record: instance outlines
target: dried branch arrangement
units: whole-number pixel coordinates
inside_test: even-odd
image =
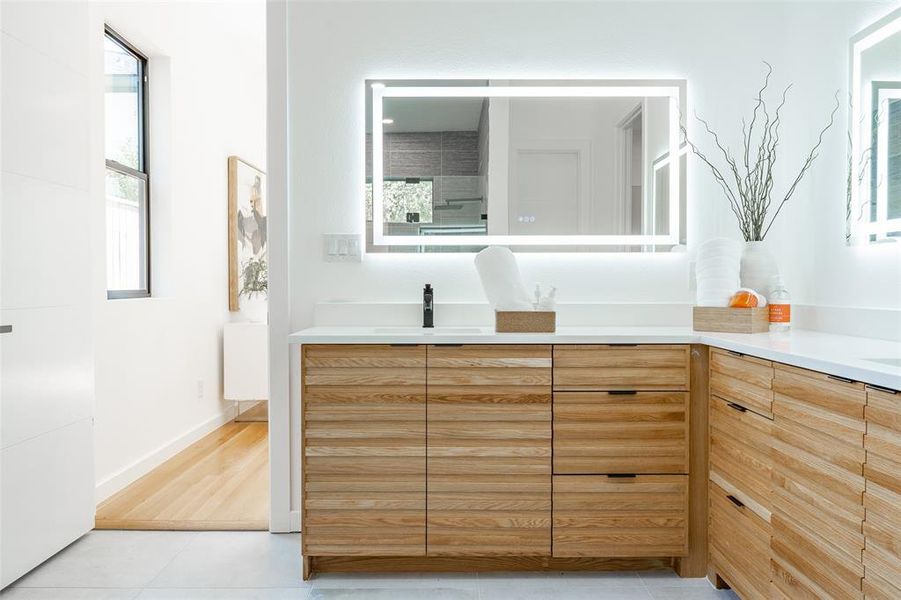
[[[683,136],[694,154],[708,166],[729,202],[745,241],[760,241],[764,239],[779,213],[795,192],[799,184],[817,157],[825,134],[832,126],[839,106],[838,95],[827,124],[819,131],[816,143],[807,155],[799,171],[771,214],[774,177],[780,144],[781,113],[792,85],[788,85],[783,91],[775,111],[771,111],[765,97],[773,70],[769,63],[764,62],[767,68],[763,84],[758,93],[750,122],[742,118],[742,146],[737,157],[707,122],[696,113],[696,118],[712,138],[726,165],[722,170],[688,138],[684,125],[682,129]]]

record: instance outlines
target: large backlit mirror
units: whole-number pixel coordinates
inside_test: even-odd
[[[897,10],[852,38],[851,51],[851,138],[846,212],[848,219],[846,237],[849,243],[901,242],[901,10]]]
[[[491,244],[511,245],[518,251],[625,251],[668,252],[685,241],[685,156],[680,144],[679,115],[686,98],[684,80],[596,81],[367,80],[366,185],[367,252],[472,252]]]

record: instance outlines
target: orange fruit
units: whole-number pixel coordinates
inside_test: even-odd
[[[738,291],[730,298],[729,307],[736,308],[752,308],[758,306],[758,299],[754,293],[747,291]]]

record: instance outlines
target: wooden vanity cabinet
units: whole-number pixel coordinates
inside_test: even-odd
[[[603,475],[599,476],[554,476],[554,522],[553,535],[554,557],[670,557],[683,556],[688,553],[688,478],[683,475],[636,475],[632,476]]]
[[[866,392],[862,384],[803,369],[777,364],[775,368],[774,391],[772,534],[771,542],[774,590],[778,597],[833,599],[862,598],[864,532],[864,445]]]
[[[689,516],[690,346],[684,345],[554,345],[553,533],[553,557],[680,557],[689,554]]]
[[[308,556],[424,556],[426,551],[426,346],[350,345],[305,345],[302,350],[303,404],[303,555]]]
[[[550,345],[466,345],[462,346],[428,346],[427,556],[551,556],[551,399],[552,356]]]
[[[771,585],[770,566],[770,475],[772,464],[769,458],[772,422],[765,417],[713,396],[710,401],[709,462],[709,558],[711,571],[724,580],[743,598],[769,598]]]
[[[637,391],[689,391],[690,371],[690,347],[686,345],[671,345],[657,344],[651,345],[614,344],[610,345],[554,345],[554,391],[603,391],[614,390]]]
[[[773,415],[772,407],[774,398],[773,383],[775,374],[773,362],[721,349],[713,348],[710,351],[710,394],[763,416],[772,419]]]
[[[863,554],[865,573],[863,587],[866,597],[881,600],[893,600],[901,597],[901,392],[868,387],[867,393],[865,446],[867,455],[864,472],[866,480],[864,499],[866,514],[864,529],[866,544]]]
[[[685,392],[634,392],[608,391],[604,392],[559,392],[554,395],[553,416],[554,447],[553,464],[555,474],[688,474],[689,394]]]
[[[769,521],[755,510],[738,499],[737,495],[728,491],[711,481],[709,492],[709,538],[710,542],[709,555],[711,566],[716,575],[726,581],[740,597],[747,600],[772,598],[770,553],[771,527]]]

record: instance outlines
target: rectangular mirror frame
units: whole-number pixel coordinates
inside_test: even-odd
[[[389,97],[492,97],[515,98],[582,97],[664,97],[669,99],[669,156],[680,156],[680,104],[683,88],[677,85],[543,86],[406,87],[393,87],[375,82],[372,86],[372,149],[373,215],[383,215],[383,99]],[[664,235],[466,235],[454,236],[454,244],[462,246],[495,245],[518,246],[559,246],[676,245],[680,243],[680,225],[681,205],[684,201],[680,194],[680,169],[670,169],[669,186],[670,209],[668,234]],[[373,218],[373,244],[377,246],[448,246],[448,240],[439,236],[408,236],[384,235],[383,218]]]

